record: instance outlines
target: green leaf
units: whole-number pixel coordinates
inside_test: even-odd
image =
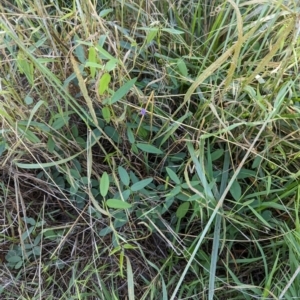
[[[158,32],[158,28],[149,28],[146,40],[146,43],[149,44],[156,36]]]
[[[109,107],[106,106],[102,108],[102,113],[104,120],[108,123],[110,122],[111,116]]]
[[[112,233],[112,228],[110,227],[106,227],[104,228],[99,232],[99,236],[102,237],[103,237],[110,233],[111,231]]]
[[[92,194],[95,198],[99,195],[99,189],[92,188],[91,190]]]
[[[105,197],[107,195],[109,187],[109,177],[107,173],[108,172],[104,172],[102,175],[100,182],[100,193],[102,197]]]
[[[105,65],[105,69],[108,73],[109,72],[113,71],[116,67],[118,63],[118,60],[116,59],[112,59],[108,61]]]
[[[177,184],[181,184],[181,182],[176,173],[171,169],[167,167],[166,170],[171,179],[172,180]]]
[[[41,247],[39,246],[35,246],[33,249],[33,250],[34,255],[38,255],[37,256],[41,255]]]
[[[102,132],[97,128],[95,128],[92,132],[91,142],[92,146],[96,141],[98,141],[100,137],[102,134]]]
[[[32,225],[33,227],[36,223],[36,222],[33,218],[29,217],[31,218],[27,217],[23,217],[25,218],[22,218],[26,223]]]
[[[53,129],[58,130],[68,123],[69,119],[70,119],[69,117],[65,117],[61,116],[62,117],[59,117],[53,122],[52,127]]]
[[[125,249],[136,249],[139,248],[130,244],[124,244],[123,247]]]
[[[22,241],[25,241],[28,237],[28,235],[29,237],[34,229],[33,225],[32,227],[29,227],[28,230],[27,230],[23,233],[22,233],[21,237]]]
[[[153,180],[152,176],[151,178],[148,178],[137,182],[132,185],[131,188],[132,191],[138,191],[142,189],[148,185],[153,181]]]
[[[75,138],[75,139],[77,143],[80,147],[84,148],[86,144],[86,141],[81,137],[79,136]]]
[[[24,126],[22,126],[18,124],[18,130],[20,134],[24,134],[25,137],[31,142],[37,144],[35,143],[39,143],[41,142],[39,138],[30,130],[29,129],[25,129]]]
[[[76,169],[71,169],[69,170],[72,177],[76,179],[80,179],[81,177],[81,176],[78,170]]]
[[[22,259],[20,256],[16,255],[15,256],[7,257],[6,258],[7,261],[11,263],[16,263],[23,260]]]
[[[81,183],[85,185],[86,185],[90,182],[89,181],[88,177],[84,176],[85,177],[81,177]]]
[[[115,59],[111,54],[104,49],[103,48],[98,42],[98,45],[96,47],[99,52],[101,55],[100,57],[104,59],[112,60]]]
[[[255,169],[260,165],[263,158],[261,156],[257,156],[254,160],[251,167],[253,169]]]
[[[170,126],[169,127],[166,131],[163,138],[160,143],[160,146],[164,144],[168,139],[168,138],[172,137],[174,133],[182,124],[184,120],[192,115],[192,113],[191,112],[187,112],[187,113],[178,119],[175,123]]]
[[[39,100],[30,111],[30,115],[28,121],[24,120],[18,122],[19,124],[26,125],[26,130],[27,130],[29,126],[37,127],[46,132],[50,132],[50,127],[49,129],[48,124],[41,123],[36,121],[32,121],[33,117],[37,114],[36,113],[40,108],[43,105],[47,107],[48,106],[45,101]]]
[[[110,126],[106,126],[104,129],[104,131],[114,142],[119,143],[121,142],[121,140],[118,132],[114,127]]]
[[[263,214],[261,214],[263,219],[267,222],[271,220],[272,218],[272,212],[270,210],[266,210],[261,213]]]
[[[26,135],[25,133],[27,139],[33,143],[37,143],[36,144],[41,142],[40,140],[32,131],[28,130],[27,129]]]
[[[178,208],[176,212],[176,214],[177,218],[182,219],[187,213],[189,209],[190,203],[188,202],[183,202]]]
[[[75,138],[78,137],[79,131],[78,132],[78,127],[75,125],[73,125],[71,129],[72,133]]]
[[[116,91],[112,97],[109,102],[109,104],[113,104],[118,101],[124,96],[128,93],[131,88],[135,83],[137,79],[138,78],[133,78],[124,84],[121,88]]]
[[[105,35],[100,35],[98,42],[98,47],[102,47],[104,46],[107,36],[108,35],[103,34]],[[98,48],[96,49],[100,50]]]
[[[173,34],[184,34],[184,32],[179,30],[177,30],[173,28],[163,28],[162,31],[167,32]]]
[[[99,95],[103,95],[108,89],[110,81],[111,81],[111,77],[109,73],[105,73],[100,79],[98,89]]]
[[[147,140],[147,138],[149,134],[148,129],[147,131],[144,127],[140,127],[138,132],[137,135],[137,136],[143,140]]]
[[[170,198],[175,196],[179,194],[181,191],[181,186],[178,185],[174,187],[166,196],[166,200],[170,199]]]
[[[109,254],[109,256],[110,256],[118,252],[122,249],[120,245],[116,246],[115,245],[114,249],[111,250]]]
[[[131,129],[131,128],[128,127],[127,130],[127,136],[130,143],[133,144],[135,142],[135,138],[133,133]]]
[[[134,290],[135,284],[135,282],[132,268],[130,260],[128,256],[126,256],[127,275],[127,279],[128,293],[128,300],[132,300],[136,299]]]
[[[230,189],[230,192],[233,198],[237,201],[240,199],[242,193],[241,191],[241,187],[237,180],[235,180],[232,185]]]
[[[140,143],[136,143],[138,144],[136,146],[143,151],[147,153],[158,154],[163,154],[163,152],[159,149],[152,145]]]
[[[218,159],[223,156],[224,152],[224,151],[223,149],[219,149],[217,150],[212,153],[211,154],[211,160],[214,161]]]
[[[80,42],[81,42],[78,36],[75,36],[74,41],[76,42],[75,53],[80,62],[83,64],[85,63],[86,57],[85,53],[85,49]]]
[[[185,77],[189,76],[188,75],[188,70],[185,63],[183,59],[179,59],[177,63],[177,68],[178,66],[179,71],[181,74],[182,75]]]
[[[22,53],[24,52],[19,51],[17,57],[17,65],[21,74],[25,74],[27,79],[32,86],[34,82],[34,66],[32,62],[28,60],[26,56]]]
[[[104,66],[100,64],[87,61],[84,66],[87,67],[91,68],[95,68],[96,70],[96,68],[102,70],[104,69]]]
[[[18,262],[14,267],[14,269],[20,269],[22,267],[23,263],[22,259],[21,261]]]
[[[128,186],[130,182],[130,178],[128,173],[127,173],[126,169],[121,166],[119,166],[118,169],[119,175],[122,182],[125,186]]]
[[[0,157],[2,155],[6,148],[6,144],[7,145],[5,141],[1,141],[0,144]]]
[[[173,197],[169,199],[164,201],[159,210],[160,215],[164,214],[165,212],[169,210],[170,206],[172,205],[174,201],[174,197]]]
[[[111,208],[118,209],[128,209],[132,207],[132,205],[128,203],[121,200],[115,199],[110,199],[106,201],[106,205]]]
[[[123,198],[121,198],[125,201],[127,201],[131,193],[131,190],[126,190],[122,192],[122,193]]]
[[[96,51],[95,47],[90,47],[89,49],[88,60],[93,63],[96,63]],[[92,78],[95,78],[96,70],[96,68],[91,66],[90,67],[90,73]]]
[[[243,168],[242,168],[236,178],[239,179],[241,179],[253,177],[255,178],[257,176],[257,172],[255,171]]]
[[[133,143],[131,149],[132,153],[133,153],[137,155],[139,154],[139,152],[137,146],[134,144]]]
[[[100,11],[99,15],[102,19],[103,18],[110,13],[113,12],[113,9],[109,8],[111,9],[105,9],[101,11]]]
[[[78,185],[76,184],[72,186],[71,186],[69,190],[70,194],[73,195],[77,194],[78,190]]]
[[[265,220],[261,214],[262,213],[257,212],[253,207],[249,205],[248,207],[253,213],[257,218],[259,220],[266,226],[270,228],[272,228],[272,226],[266,221],[268,220]]]
[[[34,121],[30,121],[30,118],[27,122],[27,120],[22,120],[17,123],[24,126],[26,126],[26,131],[30,126],[35,127],[36,127],[41,130],[48,133],[50,132],[50,127],[49,129],[48,125],[38,122]]]
[[[199,156],[199,159],[197,156],[191,142],[187,142],[187,147],[190,153],[192,159],[195,166],[195,169],[197,173],[202,185],[204,189],[204,195],[210,199],[214,199],[214,196],[212,192],[212,188],[210,184],[208,182],[206,176],[206,172],[203,165],[204,157],[203,159],[203,154]],[[201,152],[204,153],[204,139],[200,139],[200,143],[199,147]]]
[[[33,103],[33,98],[31,96],[27,95],[26,96],[24,102],[25,100],[25,104],[29,105]]]
[[[60,232],[56,233],[54,230],[50,229],[51,230],[46,230],[43,234],[44,238],[47,239],[54,240],[60,237],[60,233],[59,235]]]

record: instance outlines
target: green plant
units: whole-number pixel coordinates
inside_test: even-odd
[[[25,267],[30,261],[38,259],[41,254],[42,249],[40,243],[42,238],[41,233],[37,233],[36,230],[37,230],[44,225],[44,221],[37,222],[32,218],[22,218],[25,223],[26,229],[20,237],[22,243],[18,245],[13,245],[12,249],[9,250],[5,257],[8,264],[8,267],[16,269],[20,269],[21,267]]]
[[[1,297],[35,299],[211,299],[298,298],[299,191],[298,187],[299,167],[299,13],[293,1],[257,3],[246,1],[134,1],[48,1],[41,3],[3,0],[1,4],[0,35],[1,47],[0,132],[0,220],[4,220],[0,236],[0,261],[3,266],[0,282]]]

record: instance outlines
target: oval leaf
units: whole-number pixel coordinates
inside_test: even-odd
[[[121,200],[115,199],[110,199],[106,201],[107,206],[111,208],[118,209],[126,209],[131,208],[132,205],[128,203]]]
[[[107,235],[108,234],[113,231],[111,227],[106,227],[102,229],[99,233],[100,236],[103,237]]]
[[[181,184],[181,182],[176,173],[171,169],[167,167],[166,170],[171,179],[172,180],[177,184]]]
[[[116,67],[118,63],[118,60],[116,59],[112,59],[108,61],[105,66],[105,70],[109,72],[113,71]]]
[[[20,256],[16,255],[15,256],[7,257],[6,260],[11,263],[16,263],[23,260],[22,259]]]
[[[241,191],[241,187],[239,183],[235,180],[232,185],[230,189],[230,192],[233,198],[237,201],[240,199],[242,193]]]
[[[100,193],[102,197],[105,197],[107,195],[109,187],[109,177],[107,173],[108,172],[104,172],[101,178],[100,183]]]
[[[136,143],[138,144],[136,146],[143,151],[148,153],[155,154],[162,154],[163,152],[159,149],[152,145],[140,143]]]
[[[188,75],[188,70],[185,63],[183,59],[179,59],[177,63],[177,66],[182,76],[183,75],[185,77],[189,76]]]
[[[132,191],[138,191],[142,189],[148,185],[153,181],[153,180],[152,176],[151,178],[148,178],[137,182],[132,185],[131,188]]]
[[[103,117],[107,124],[108,123],[109,123],[111,118],[110,109],[106,106],[102,108],[102,113]]]
[[[118,132],[114,127],[110,126],[106,126],[104,129],[104,131],[114,142],[119,143],[121,140]]]
[[[133,144],[135,142],[135,138],[133,133],[131,129],[129,128],[127,128],[127,136],[130,143]]]
[[[104,73],[99,82],[98,90],[99,94],[99,95],[103,95],[108,88],[109,84],[111,80],[111,77],[109,73]]]
[[[126,190],[122,192],[122,193],[123,198],[121,198],[125,201],[127,201],[131,193],[131,190]]]
[[[99,15],[102,19],[103,18],[111,12],[113,12],[113,9],[109,8],[111,9],[105,9],[101,11],[100,11]]]
[[[128,186],[130,182],[130,178],[126,170],[126,169],[121,166],[119,166],[118,169],[119,175],[122,182],[125,186]]]
[[[188,211],[190,204],[189,202],[183,202],[178,208],[176,212],[176,214],[177,218],[181,219],[185,216]]]
[[[53,122],[52,127],[54,130],[58,130],[62,128],[65,124],[66,125],[70,118],[68,117],[59,117]]]
[[[224,150],[222,149],[218,149],[212,153],[211,156],[211,160],[214,161],[218,159],[223,156],[224,152]]]
[[[25,100],[24,100],[27,105],[29,105],[33,103],[33,98],[28,95],[26,95]]]

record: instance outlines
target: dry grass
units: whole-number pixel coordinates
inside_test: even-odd
[[[299,154],[299,14],[296,3],[231,1],[123,2],[89,1],[84,3],[54,0],[45,5],[40,2],[2,1],[0,24],[1,87],[0,94],[0,223],[0,295],[6,299],[251,299],[299,299],[299,190],[298,186]]]

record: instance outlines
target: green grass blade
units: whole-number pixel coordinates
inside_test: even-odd
[[[127,255],[126,257],[127,273],[127,277],[128,295],[128,299],[131,300],[135,300],[134,285],[134,278],[131,264],[130,260]]]
[[[209,294],[208,296],[209,300],[213,300],[214,298],[215,283],[216,277],[216,269],[218,258],[218,253],[220,246],[219,247],[221,225],[222,215],[218,214],[216,217],[215,225],[213,242],[213,246],[211,256],[210,272],[209,283]],[[223,169],[220,190],[220,194],[222,195],[225,190],[227,182],[228,182],[229,168],[230,160],[229,154],[229,150],[228,149],[225,153]]]

